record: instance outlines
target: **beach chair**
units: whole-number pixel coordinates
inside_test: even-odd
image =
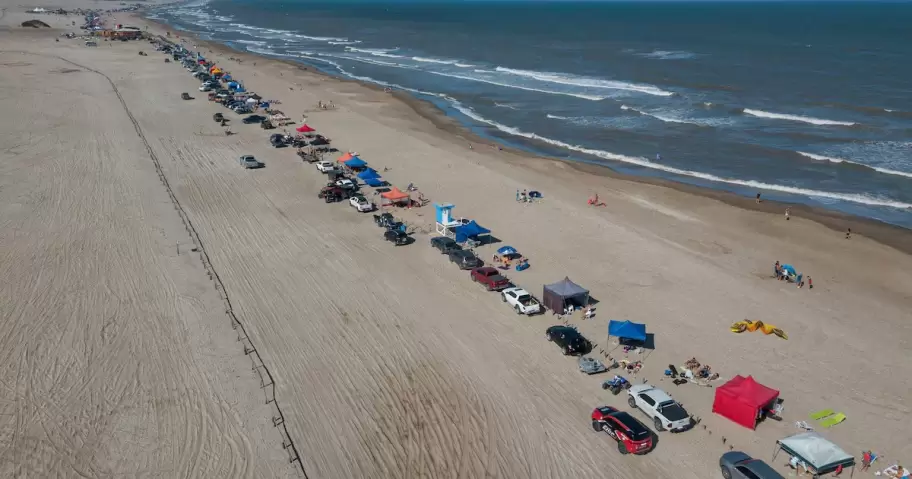
[[[807,422],[803,421],[796,421],[795,424],[796,428],[802,429],[806,431],[814,431],[813,427],[808,424]]]
[[[810,418],[813,420],[820,420],[829,416],[830,416],[836,413],[831,409],[826,409],[816,412],[810,414]]]
[[[846,420],[847,416],[842,413],[838,413],[833,415],[829,416],[820,422],[820,427],[828,428],[836,425]]]

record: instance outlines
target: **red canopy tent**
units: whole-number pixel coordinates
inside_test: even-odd
[[[388,200],[383,202],[382,206],[388,206],[388,205],[405,203],[406,205],[410,205],[411,201],[409,194],[402,191],[396,187],[392,187],[390,191],[382,193],[381,196],[384,200]]]
[[[296,128],[297,133],[298,132],[304,133],[311,132],[317,131],[316,130],[306,124],[303,124]]]
[[[716,389],[715,398],[712,409],[713,412],[729,419],[738,424],[754,430],[763,410],[772,408],[772,404],[779,396],[779,391],[765,386],[755,381],[751,376],[745,378],[739,375]]]

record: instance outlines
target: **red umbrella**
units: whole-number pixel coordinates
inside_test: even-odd
[[[306,124],[303,124],[295,129],[297,130],[295,131],[303,133],[309,132],[313,132],[316,130]]]

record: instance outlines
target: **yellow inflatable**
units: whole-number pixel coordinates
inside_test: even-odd
[[[773,334],[783,339],[788,339],[787,334],[782,330],[774,325],[766,324],[761,321],[753,321],[745,319],[745,320],[733,323],[730,328],[732,332],[739,333],[746,332],[744,331],[752,332],[760,330],[767,335]]]

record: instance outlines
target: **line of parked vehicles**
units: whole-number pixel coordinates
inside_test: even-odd
[[[502,301],[512,308],[516,314],[530,316],[544,313],[544,307],[531,293],[515,285],[496,268],[488,266],[470,250],[464,249],[453,239],[448,237],[433,237],[429,244],[462,270],[469,270],[471,280],[483,286],[486,290],[499,292]],[[626,378],[617,375],[601,384],[615,396],[626,390],[628,407],[639,411],[651,421],[655,431],[683,432],[693,428],[695,422],[685,409],[666,392],[649,384],[632,385]],[[652,451],[656,444],[654,433],[639,420],[629,413],[610,406],[598,406],[591,413],[591,426],[595,432],[603,432],[615,441],[620,455],[645,454]],[[360,193],[358,183],[345,175],[344,171],[332,162],[314,160],[316,169],[331,180],[319,191],[318,197],[328,203],[347,201],[357,212],[373,212],[377,207]],[[607,368],[600,361],[582,356],[592,351],[592,343],[573,326],[555,325],[546,329],[545,335],[547,340],[556,344],[564,355],[580,355],[580,371],[589,374],[596,374],[618,367],[617,362]],[[739,451],[732,451],[722,455],[719,462],[721,474],[726,479],[785,479],[764,462]],[[389,212],[374,215],[374,224],[384,229],[384,239],[398,246],[413,242],[403,222],[398,220]],[[231,98],[232,92],[222,88],[218,80],[201,71],[194,71],[194,76],[202,79],[201,92],[213,91],[217,98]],[[238,162],[246,169],[262,168],[264,164],[251,155],[241,155]],[[229,101],[221,102],[238,114],[250,113],[245,101]],[[226,119],[220,112],[212,118],[219,123]],[[243,123],[262,123],[266,118],[247,120]]]

